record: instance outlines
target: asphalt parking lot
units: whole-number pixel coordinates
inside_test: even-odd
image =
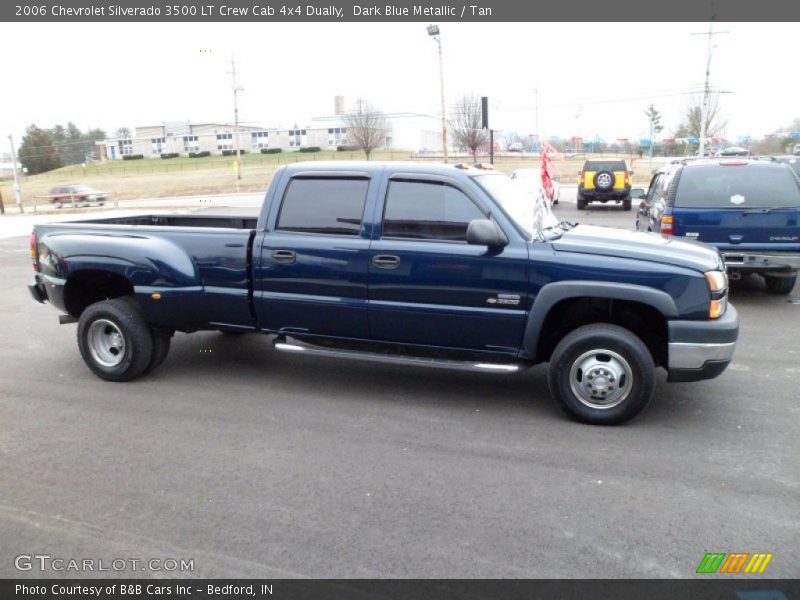
[[[741,338],[733,364],[719,379],[693,384],[667,384],[662,371],[653,402],[639,418],[622,427],[593,427],[568,421],[548,394],[545,365],[515,376],[424,370],[278,354],[265,336],[177,335],[167,362],[152,375],[127,384],[105,383],[91,374],[81,361],[75,342],[75,325],[59,326],[55,309],[32,302],[25,287],[31,272],[26,237],[0,239],[0,577],[78,576],[82,573],[17,571],[14,556],[39,553],[64,558],[194,559],[194,570],[179,575],[201,577],[692,577],[705,552],[772,552],[768,577],[800,576],[800,407],[797,390],[800,379],[800,306],[767,294],[757,277],[737,283],[731,294],[741,318]],[[580,212],[565,198],[555,212],[567,220],[631,228],[635,213],[604,206]],[[149,571],[136,576],[163,576]]]

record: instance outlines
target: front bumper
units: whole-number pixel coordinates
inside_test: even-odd
[[[727,250],[721,252],[727,269],[732,270],[767,271],[776,270],[774,271],[800,270],[800,253],[769,253],[747,252],[738,252]]]
[[[34,280],[27,284],[28,289],[33,299],[40,303],[44,303],[47,299],[46,289],[43,284],[40,280],[38,274],[34,279]]]
[[[737,310],[729,303],[725,314],[718,319],[703,321],[670,321],[668,325],[669,334],[668,349],[668,381],[696,381],[713,378],[721,374],[729,364],[733,356],[738,335],[739,323]]]

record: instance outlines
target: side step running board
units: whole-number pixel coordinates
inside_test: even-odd
[[[527,365],[523,363],[497,363],[464,361],[395,355],[353,350],[339,350],[308,345],[295,341],[290,342],[277,337],[273,344],[278,351],[300,353],[319,356],[414,366],[478,372],[490,372],[508,374],[518,372]]]

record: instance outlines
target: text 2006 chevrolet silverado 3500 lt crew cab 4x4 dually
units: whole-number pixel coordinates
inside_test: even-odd
[[[541,205],[504,174],[472,167],[430,164],[314,162],[281,167],[274,175],[258,218],[193,215],[141,216],[35,226],[30,245],[36,280],[28,287],[36,300],[47,301],[68,314],[61,321],[78,320],[78,345],[88,367],[101,378],[117,381],[133,379],[163,362],[174,331],[218,330],[272,334],[277,350],[503,373],[548,360],[550,390],[570,415],[586,422],[607,424],[625,421],[640,412],[653,395],[655,366],[667,369],[670,381],[694,381],[718,376],[731,360],[738,333],[737,311],[727,303],[727,282],[719,252],[705,245],[650,234],[564,223],[542,227]]]

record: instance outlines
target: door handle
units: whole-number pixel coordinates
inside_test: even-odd
[[[384,269],[397,269],[400,265],[400,259],[398,256],[390,255],[377,255],[373,257],[372,262],[376,267]]]
[[[271,255],[275,262],[287,264],[291,264],[296,262],[296,254],[294,251],[286,250],[274,250]]]

